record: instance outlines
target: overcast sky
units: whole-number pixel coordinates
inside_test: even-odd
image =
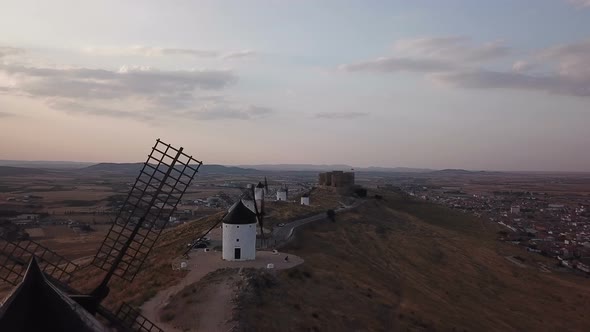
[[[398,1],[58,1],[0,0],[0,159],[100,161],[122,162],[143,161],[157,137],[181,147],[206,163],[239,164],[282,163],[342,163],[357,166],[395,166],[469,169],[590,171],[590,0]]]

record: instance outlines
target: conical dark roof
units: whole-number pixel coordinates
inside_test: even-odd
[[[256,214],[251,210],[240,200],[230,208],[230,212],[227,214],[223,220],[223,223],[228,224],[252,224],[257,222]]]
[[[0,308],[0,331],[105,331],[105,327],[89,313],[67,295],[61,291],[47,280],[38,265],[36,259],[32,257],[23,281],[16,287]]]
[[[261,182],[259,182],[256,187],[257,188],[264,188],[265,187],[263,183]]]

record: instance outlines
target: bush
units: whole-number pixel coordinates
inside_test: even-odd
[[[327,218],[331,220],[333,222],[335,222],[335,216],[336,214],[334,210],[330,209],[328,211],[327,209],[326,215],[327,213]]]
[[[162,314],[161,317],[160,317],[163,322],[168,322],[174,319],[175,317],[174,313],[172,312],[166,312]]]
[[[362,198],[367,197],[367,189],[365,188],[358,188],[354,190],[354,192],[357,196]]]

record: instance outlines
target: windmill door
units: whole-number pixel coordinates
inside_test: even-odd
[[[234,251],[234,259],[238,260],[241,259],[241,248],[235,248]]]

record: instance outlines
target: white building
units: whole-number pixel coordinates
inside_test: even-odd
[[[256,201],[263,200],[265,195],[265,188],[264,186],[260,181],[257,186],[255,188],[255,199]]]
[[[223,239],[222,248],[222,259],[230,261],[237,261],[254,260],[256,256],[256,227],[257,221],[256,214],[240,200],[230,208],[230,211],[223,220],[222,227]]]
[[[288,196],[288,192],[286,188],[280,188],[277,192],[276,200],[279,201],[287,201]]]
[[[264,185],[260,182],[259,182],[254,191],[254,196],[256,207],[256,209],[254,207],[250,207],[247,203],[247,207],[251,208],[255,213],[257,209],[260,214],[264,211],[264,200],[266,193],[266,189]]]
[[[310,199],[309,194],[303,194],[301,197],[301,205],[310,205]]]

